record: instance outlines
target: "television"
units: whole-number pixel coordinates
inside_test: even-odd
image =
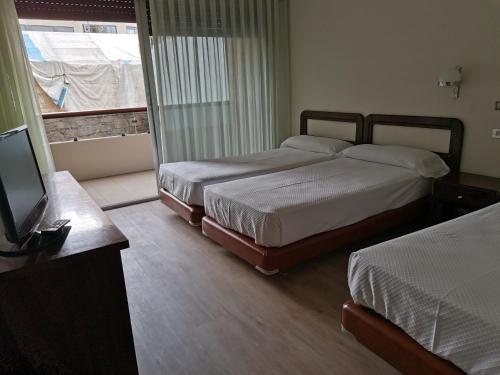
[[[46,191],[28,132],[25,125],[0,134],[0,212],[3,223],[6,240],[20,245],[29,240],[43,216],[48,200]]]

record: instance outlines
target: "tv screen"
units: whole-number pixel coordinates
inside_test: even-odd
[[[7,132],[0,134],[0,208],[5,229],[5,234],[8,240],[15,243],[20,243],[27,239],[34,231],[42,216],[47,202],[47,195],[34,153],[26,125]]]

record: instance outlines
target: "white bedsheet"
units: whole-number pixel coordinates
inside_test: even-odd
[[[384,211],[401,207],[430,193],[430,181],[421,177],[414,171],[399,167],[345,158],[333,160],[287,171],[214,185],[205,189],[205,212],[220,224],[255,239],[256,244],[271,247],[281,247],[313,235],[355,223]]]
[[[426,349],[445,359],[449,360],[469,374],[500,374],[500,203],[466,216],[351,254],[349,266],[349,287],[355,302],[371,308],[401,328]]]
[[[290,169],[335,158],[335,155],[312,152],[289,148],[281,148],[268,151],[239,156],[209,160],[168,163],[160,165],[159,178],[160,186],[187,204],[203,206],[203,190],[208,185]]]

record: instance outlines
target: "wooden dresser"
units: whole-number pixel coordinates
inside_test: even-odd
[[[68,172],[56,172],[44,178],[49,199],[45,220],[50,222],[58,218],[70,219],[72,228],[62,248],[56,252],[46,252],[18,258],[0,258],[0,373],[115,374],[138,374],[120,252],[130,246],[127,239]],[[0,244],[4,250],[8,245],[4,239]]]

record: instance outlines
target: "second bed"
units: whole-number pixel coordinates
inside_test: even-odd
[[[206,216],[201,224],[204,233],[227,249],[233,252],[266,274],[272,274],[320,254],[368,237],[422,216],[427,208],[427,198],[431,191],[433,178],[446,174],[449,170],[456,171],[459,163],[463,127],[460,121],[454,119],[404,116],[372,115],[366,129],[366,143],[374,142],[381,145],[366,144],[347,148],[341,158],[287,171],[214,185],[204,190]],[[436,154],[427,150],[387,145],[386,139],[393,143],[392,134],[399,132],[398,138],[404,145],[415,146],[415,130],[423,130],[420,136],[423,143]],[[440,144],[433,138],[431,146],[426,139],[430,132],[437,136],[442,131]],[[382,126],[383,133],[374,133],[375,126]]]

